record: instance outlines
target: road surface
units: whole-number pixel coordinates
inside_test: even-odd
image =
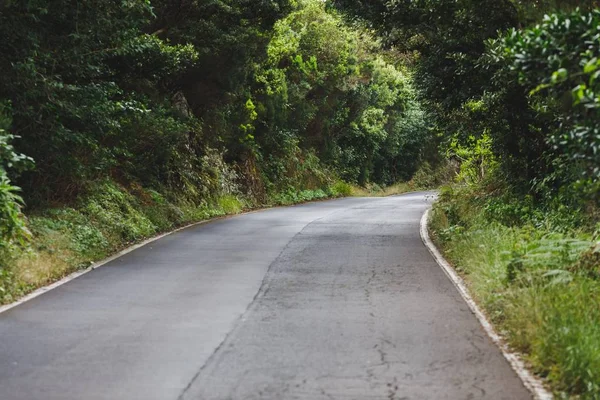
[[[220,220],[188,229],[154,242],[20,306],[0,314],[0,400],[84,400],[301,399],[313,400],[346,399],[531,399],[530,394],[489,339],[456,290],[428,252],[419,238],[419,219],[430,203],[423,192],[387,198],[352,198],[263,211]]]

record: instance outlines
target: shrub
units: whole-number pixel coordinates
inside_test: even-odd
[[[344,197],[351,196],[353,192],[353,190],[351,185],[343,181],[337,181],[330,187],[330,191],[333,197]]]
[[[218,206],[221,211],[225,214],[237,214],[242,211],[243,207],[243,203],[236,197],[232,195],[224,195],[218,199]]]
[[[19,188],[12,185],[5,173],[0,168],[0,248],[7,246],[14,240],[21,242],[29,237],[29,232],[26,226],[25,220],[21,210],[23,204],[23,200],[18,194]]]

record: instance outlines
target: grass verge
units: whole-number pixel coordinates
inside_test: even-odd
[[[600,244],[597,237],[583,229],[560,229],[562,216],[549,215],[508,225],[493,218],[505,204],[490,201],[479,194],[466,190],[444,189],[431,214],[430,226],[432,236],[447,258],[464,277],[473,295],[511,346],[523,354],[535,372],[546,379],[558,398],[600,399]]]
[[[38,288],[54,282],[75,271],[87,268],[93,263],[143,240],[188,224],[226,215],[236,214],[257,207],[237,195],[227,194],[200,203],[196,203],[173,196],[169,198],[155,191],[136,187],[126,189],[110,181],[97,183],[91,193],[71,207],[64,207],[34,212],[28,215],[28,226],[32,233],[32,239],[27,246],[0,246],[0,304],[10,303]],[[340,181],[323,189],[309,190],[289,190],[273,195],[266,206],[294,204],[309,201],[350,195],[350,186]]]

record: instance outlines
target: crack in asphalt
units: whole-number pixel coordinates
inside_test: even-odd
[[[211,362],[236,331],[243,322],[259,298],[260,298],[267,294],[269,290],[269,281],[273,266],[277,264],[281,257],[295,240],[308,228],[312,225],[339,212],[346,212],[355,209],[355,206],[334,211],[323,216],[315,219],[309,222],[300,229],[286,244],[269,265],[262,281],[260,288],[252,300],[248,305],[246,309],[240,316],[233,325],[232,329],[226,335],[223,340],[214,350],[203,365],[199,369],[181,392],[177,398],[177,400],[185,400],[186,394],[197,380],[201,374]]]

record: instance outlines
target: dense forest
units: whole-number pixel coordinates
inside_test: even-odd
[[[513,347],[527,355],[530,364],[562,396],[597,398],[600,390],[600,13],[594,0],[238,0],[6,1],[0,3],[0,302],[6,302],[113,252],[126,244],[186,223],[247,208],[352,194],[352,185],[377,188],[410,181],[413,188],[443,186],[431,223],[434,236]]]

